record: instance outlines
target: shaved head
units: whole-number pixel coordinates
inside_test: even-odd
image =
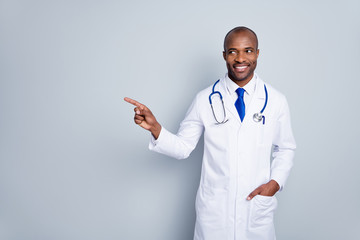
[[[254,37],[256,42],[256,49],[258,49],[258,40],[257,36],[255,32],[249,28],[242,26],[238,26],[240,27],[236,27],[229,31],[226,35],[224,39],[224,51],[226,50],[227,42],[229,37],[234,33],[247,32],[251,33]]]
[[[224,47],[223,56],[227,66],[229,78],[241,87],[245,86],[252,78],[257,65],[257,59],[259,55],[258,40],[256,34],[250,29],[246,27],[237,27],[229,31],[224,40]]]

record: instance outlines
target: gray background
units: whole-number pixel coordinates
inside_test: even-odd
[[[151,152],[147,148],[150,135],[133,123],[133,107],[122,100],[124,96],[132,97],[149,106],[162,124],[171,131],[175,132],[195,94],[225,74],[226,68],[221,55],[224,35],[234,26],[245,25],[256,31],[260,42],[260,53],[257,72],[265,80],[286,94],[291,108],[293,127],[298,146],[294,168],[284,191],[278,194],[279,206],[276,216],[278,240],[317,239],[359,239],[360,217],[359,159],[358,150],[360,129],[358,105],[360,36],[360,1],[187,1],[49,1],[0,0],[0,239],[8,240],[107,239],[187,240],[192,238],[195,218],[194,202],[199,180],[203,141],[187,160],[179,161]]]

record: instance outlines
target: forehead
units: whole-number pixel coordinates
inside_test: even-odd
[[[238,49],[243,48],[248,48],[250,47],[256,49],[257,47],[257,41],[255,35],[249,31],[240,31],[236,32],[233,32],[228,35],[225,42],[225,48],[227,49],[234,48]]]

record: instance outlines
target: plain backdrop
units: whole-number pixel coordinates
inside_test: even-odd
[[[286,95],[291,109],[293,129],[298,146],[293,170],[283,192],[278,194],[279,205],[275,219],[278,240],[360,239],[360,205],[359,110],[360,16],[360,2],[356,0],[328,1],[292,1],[266,0],[242,1],[188,0],[179,1],[141,0],[134,1],[36,0],[0,0],[0,240],[114,240],[192,240],[195,220],[194,201],[199,182],[203,143],[201,139],[196,149],[187,160],[179,161],[147,150],[150,134],[133,123],[133,106],[123,101],[123,97],[131,97],[147,105],[166,128],[175,133],[195,94],[227,73],[222,54],[223,37],[231,28],[242,25],[250,27],[258,34],[260,51],[257,74]]]

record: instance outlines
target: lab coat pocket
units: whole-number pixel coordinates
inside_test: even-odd
[[[227,188],[217,188],[205,186],[200,186],[198,192],[196,200],[196,204],[197,220],[199,224],[203,227],[215,229],[218,228],[220,229],[226,227],[226,221],[228,214],[227,204],[228,198],[228,192]]]
[[[269,226],[271,229],[273,226],[273,220],[274,212],[277,207],[277,200],[275,196],[268,196],[256,195],[252,200],[251,206],[250,219],[250,227],[253,228],[264,227]]]
[[[258,129],[258,143],[262,145],[267,145],[272,143],[273,133],[274,133],[274,129],[276,126],[276,121],[270,118],[267,118],[264,125],[262,122],[256,124],[259,124]]]

